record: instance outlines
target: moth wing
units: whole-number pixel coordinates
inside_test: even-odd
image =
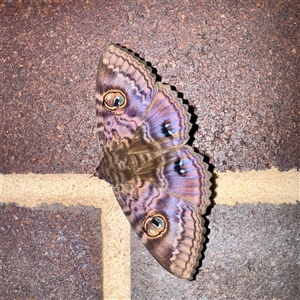
[[[108,151],[112,151],[119,145],[123,143],[127,148],[141,123],[153,98],[156,93],[155,77],[146,63],[124,48],[120,46],[111,44],[106,50],[101,58],[99,63],[96,86],[96,104],[97,128],[100,144],[103,152]],[[108,106],[105,100],[109,99],[110,95],[115,95],[119,93],[124,99],[124,105],[119,107],[113,108]]]
[[[125,215],[135,231],[153,257],[168,271],[174,275],[180,278],[191,280],[196,271],[200,258],[204,240],[205,228],[203,225],[203,220],[200,214],[200,210],[193,204],[166,193],[161,189],[154,186],[148,183],[142,183],[140,187],[121,186],[120,189],[114,188],[115,195]]]

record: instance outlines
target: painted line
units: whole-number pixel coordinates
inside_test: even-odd
[[[217,185],[216,192],[217,194],[214,200],[216,204],[234,205],[237,203],[246,204],[271,203],[269,204],[291,203],[295,203],[300,200],[300,173],[295,169],[285,172],[280,172],[274,168],[270,168],[272,169],[262,171],[234,172],[217,173],[216,184]]]
[[[0,175],[1,187],[0,202],[7,203],[14,202],[21,206],[34,207],[44,203],[50,204],[55,203],[61,203],[67,206],[80,204],[100,208],[102,212],[101,216],[103,251],[103,291],[104,299],[130,299],[131,292],[130,248],[130,227],[117,202],[108,184],[88,175],[62,174],[49,174],[45,175],[33,174]],[[300,187],[300,173],[293,169],[287,172],[280,172],[274,168],[265,171],[235,172],[216,173],[216,196],[213,201],[217,204],[230,205],[247,203],[251,204],[262,203],[278,204],[283,203],[295,203],[299,201]]]
[[[50,204],[55,203],[60,203],[66,206],[73,205],[80,205],[93,206],[101,209],[102,246],[103,280],[103,295],[104,299],[130,299],[131,293],[130,244],[130,227],[113,194],[111,189],[107,183],[89,175],[59,174],[35,175],[37,174],[13,174],[11,175],[1,175],[2,189],[0,202],[6,203],[10,203],[14,202],[21,206],[34,207],[44,203]]]

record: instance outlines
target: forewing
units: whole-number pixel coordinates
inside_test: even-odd
[[[116,45],[110,45],[106,50],[100,60],[97,77],[96,105],[97,123],[97,128],[101,147],[103,152],[108,151],[113,151],[119,143],[124,143],[128,147],[132,138],[135,134],[142,121],[153,98],[156,92],[155,87],[155,76],[151,73],[151,69],[145,65],[146,63],[124,48]],[[119,92],[125,96],[126,104],[124,107],[113,110],[108,109],[104,104],[104,98],[110,91]]]

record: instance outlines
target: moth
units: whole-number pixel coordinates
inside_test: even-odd
[[[202,217],[210,203],[210,181],[211,175],[208,170],[208,165],[203,162],[203,157],[195,152],[192,147],[186,145],[191,127],[189,109],[169,86],[156,81],[156,77],[149,66],[141,59],[125,48],[112,44],[105,51],[100,60],[96,83],[96,103],[97,131],[101,149],[102,157],[97,170],[98,177],[110,183],[117,201],[134,230],[152,255],[166,270],[178,277],[191,280],[194,276],[198,265],[203,245],[205,232],[204,221]]]

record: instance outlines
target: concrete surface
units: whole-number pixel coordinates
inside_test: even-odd
[[[81,206],[73,206],[67,208],[60,204],[49,206],[45,205],[29,209],[25,207],[19,207],[13,204],[1,204],[0,209],[0,253],[1,261],[0,284],[0,299],[93,299],[102,299],[102,276],[100,211],[93,207]]]
[[[90,247],[94,252],[93,261],[98,267],[98,273],[91,278],[86,276],[88,266],[84,262],[75,275],[83,280],[100,283],[97,287],[98,294],[93,293],[72,294],[68,297],[66,293],[54,293],[55,299],[87,299],[87,295],[92,299],[101,299],[102,294],[105,299],[130,299],[130,227],[125,217],[120,209],[108,184],[95,177],[88,175],[62,174],[49,174],[45,175],[31,174],[0,175],[2,189],[0,202],[7,204],[15,203],[21,206],[33,227],[22,231],[22,237],[26,242],[26,235],[32,236],[34,230],[39,230],[40,234],[35,243],[39,242],[39,236],[49,235],[47,226],[40,228],[35,228],[36,224],[31,218],[35,211],[42,211],[45,215],[48,210],[53,211],[57,207],[63,210],[66,214],[64,221],[69,229],[68,233],[77,236],[81,229],[80,224],[86,222],[90,218],[94,219],[98,217],[98,223],[90,221],[88,225],[90,232],[82,237],[90,243]],[[5,281],[0,281],[0,290],[9,292],[15,286],[16,274],[12,271],[14,267],[14,257],[6,264],[5,275],[9,280],[9,284],[2,286]],[[11,232],[4,226],[7,222],[3,222],[3,229],[0,233],[0,255],[4,251],[1,245],[15,242],[9,238]],[[57,214],[51,212],[48,222],[55,236],[61,231],[62,225],[56,221]],[[60,264],[65,264],[65,258],[58,255],[52,263],[58,266],[53,269],[52,276],[57,278],[61,276]],[[79,249],[79,254],[72,258],[75,262],[78,258],[82,264],[82,256],[89,262],[91,253]],[[0,212],[4,220],[9,220],[14,217],[11,211],[6,210],[4,205]],[[48,248],[56,247],[57,241],[54,237],[40,250],[43,254]],[[30,287],[32,299],[40,299],[40,293],[34,293],[34,287],[39,291],[40,286],[34,284]],[[68,290],[77,290],[77,282],[68,281]],[[72,241],[65,239],[63,244],[67,249],[72,247]],[[41,272],[47,273],[48,265],[40,264]],[[28,265],[26,269],[28,276],[36,276],[30,273],[30,268]],[[48,280],[49,288],[57,283]],[[26,298],[26,294],[20,292],[20,298]],[[95,208],[98,213],[96,217],[92,208]],[[4,299],[15,299],[13,295]],[[59,202],[62,206],[58,206],[54,204]],[[78,212],[75,216],[73,211]],[[99,227],[101,222],[101,231]]]
[[[299,50],[300,46],[299,1],[164,1],[160,0],[140,1],[68,1],[10,1],[0,1],[1,49],[0,53],[1,153],[0,172],[7,175],[1,177],[1,217],[4,221],[1,225],[2,242],[0,247],[2,267],[6,275],[0,290],[7,299],[43,299],[42,292],[51,291],[43,298],[68,299],[144,299],[145,295],[152,299],[168,298],[182,299],[187,295],[193,299],[293,299],[299,295],[299,204],[299,120],[300,112]],[[188,283],[176,280],[155,264],[133,236],[131,243],[132,272],[130,276],[130,241],[129,226],[113,198],[110,189],[95,178],[88,180],[88,175],[69,174],[93,174],[99,159],[98,143],[95,134],[95,79],[98,61],[105,47],[112,42],[126,46],[151,63],[163,81],[173,85],[191,105],[197,118],[192,137],[194,147],[207,156],[214,172],[214,205],[207,216],[209,232],[202,268],[196,280]],[[71,267],[67,256],[52,256],[50,261],[29,261],[32,247],[43,243],[39,237],[52,235],[39,255],[55,246],[60,237],[57,233],[62,223],[50,222],[55,216],[54,211],[65,216],[66,234],[71,237],[85,228],[85,240],[98,258],[98,263],[85,264],[92,258],[82,250],[74,259],[80,271],[75,281],[58,281],[63,266]],[[27,252],[13,252],[8,260],[3,255],[6,249],[18,250],[12,242],[14,235]],[[26,277],[28,269],[44,275],[45,285]],[[35,221],[42,216],[49,216],[49,221],[40,229]],[[16,235],[7,228],[18,225],[21,231]],[[19,207],[11,206],[12,201],[18,203]],[[56,202],[66,206],[51,206]],[[66,251],[72,245],[65,243]],[[47,206],[38,207],[43,201]]]
[[[5,1],[1,8],[1,79],[4,88],[0,90],[0,96],[3,100],[1,126],[2,130],[1,141],[1,172],[6,173],[69,173],[92,173],[98,162],[97,142],[93,133],[95,122],[94,94],[97,65],[102,52],[112,42],[126,46],[151,63],[157,70],[163,81],[175,86],[196,110],[198,130],[194,135],[194,146],[207,155],[217,171],[236,170],[257,170],[275,167],[280,170],[289,170],[299,166],[299,54],[300,34],[298,1],[243,1],[137,1],[39,1],[31,2]]]
[[[207,218],[209,231],[204,260],[195,281],[189,282],[176,278],[161,268],[138,241],[136,237],[132,234],[132,254],[138,253],[140,255],[132,255],[132,299],[221,299],[299,299],[300,291],[300,249],[299,245],[300,237],[300,202],[295,205],[288,204],[274,205],[267,204],[249,205],[244,204],[232,206],[216,205]]]

